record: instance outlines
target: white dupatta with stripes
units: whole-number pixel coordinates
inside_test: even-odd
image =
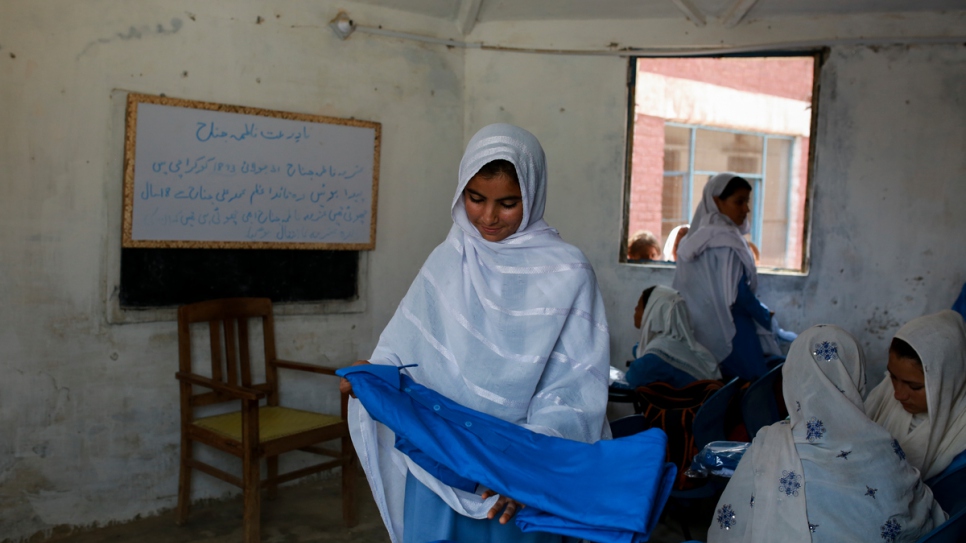
[[[546,165],[543,150],[533,134],[514,126],[499,123],[482,128],[471,140],[462,159],[452,213],[455,223],[445,241],[431,253],[382,335],[370,361],[375,364],[419,365],[405,370],[414,380],[465,406],[545,434],[591,443],[609,434],[605,416],[609,365],[609,337],[603,302],[592,267],[579,249],[562,241],[557,232],[542,220],[546,199]],[[462,515],[483,518],[496,497],[483,501],[477,496],[443,485],[393,448],[393,432],[370,419],[357,400],[350,404],[350,424],[353,440],[392,540],[401,541],[406,469]],[[466,217],[462,196],[464,187],[483,165],[500,158],[515,164],[520,183],[525,216],[517,232],[501,242],[486,242]]]

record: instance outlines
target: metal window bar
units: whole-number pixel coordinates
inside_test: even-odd
[[[686,124],[666,120],[664,125],[689,129],[689,150],[688,171],[665,171],[664,176],[680,175],[685,178],[685,187],[683,196],[684,206],[681,215],[687,218],[687,222],[691,222],[694,193],[694,175],[705,175],[712,176],[722,172],[704,170],[698,171],[694,169],[696,138],[697,129],[712,131],[760,137],[762,141],[762,158],[760,172],[756,174],[740,172],[742,176],[752,183],[753,193],[754,222],[751,226],[751,233],[752,241],[761,248],[761,236],[763,217],[765,182],[767,162],[767,144],[769,139],[776,139],[787,140],[791,142],[789,156],[789,179],[788,188],[789,194],[785,201],[790,210],[786,212],[786,239],[789,239],[791,227],[790,214],[792,179],[793,172],[791,167],[794,149],[795,137],[719,127]],[[789,240],[786,244],[786,254],[791,244]]]

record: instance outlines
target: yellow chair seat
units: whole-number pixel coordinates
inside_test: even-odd
[[[259,408],[259,441],[264,442],[344,422],[340,417],[276,406],[268,406]],[[240,441],[242,437],[241,411],[203,418],[195,420],[193,424],[227,437]]]

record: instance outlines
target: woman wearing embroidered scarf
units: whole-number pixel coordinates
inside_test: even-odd
[[[431,253],[384,331],[369,363],[400,366],[418,364],[404,370],[417,382],[467,407],[544,434],[591,443],[610,435],[605,417],[609,361],[609,337],[603,302],[591,265],[579,250],[563,241],[543,219],[546,196],[546,166],[543,150],[534,135],[513,125],[499,124],[484,127],[470,140],[460,165],[459,182],[452,205],[453,225],[445,241]],[[393,543],[455,539],[466,541],[560,541],[559,535],[523,533],[509,521],[518,505],[505,497],[473,494],[443,484],[393,447],[393,432],[371,419],[357,401],[351,401],[349,417],[353,440]]]
[[[655,286],[643,295],[638,304],[639,313],[635,313],[635,320],[641,330],[641,335],[637,350],[637,359],[631,363],[625,378],[632,387],[644,386],[656,381],[666,382],[679,389],[696,380],[721,379],[718,364],[711,352],[696,340],[691,325],[688,309],[680,295],[673,289],[663,286]]]
[[[679,245],[673,286],[681,295],[687,304],[698,341],[714,354],[726,379],[736,376],[752,381],[767,371],[764,354],[780,354],[773,330],[777,332],[777,324],[766,307],[756,299],[757,273],[754,256],[744,236],[750,231],[749,212],[751,186],[745,179],[730,173],[722,173],[711,178],[705,186],[701,202],[697,207],[688,232]]]
[[[890,434],[864,414],[862,399],[865,366],[862,352],[852,336],[836,326],[822,325],[808,329],[792,343],[783,371],[783,393],[791,419],[761,429],[741,460],[718,503],[709,532],[709,543],[736,541],[762,542],[883,541],[890,543],[914,541],[946,520],[946,516]]]
[[[888,372],[882,382],[871,391],[865,403],[866,411],[871,418],[883,426],[894,436],[905,451],[909,462],[921,471],[923,479],[929,479],[941,473],[957,455],[966,449],[966,327],[961,316],[954,311],[946,310],[936,314],[917,318],[904,325],[895,335],[895,339],[914,350],[903,355],[897,348],[890,348]]]

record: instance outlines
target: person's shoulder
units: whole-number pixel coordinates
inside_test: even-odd
[[[549,231],[527,241],[527,245],[520,247],[529,252],[529,256],[533,259],[545,260],[549,262],[562,263],[572,263],[589,264],[589,260],[580,248],[562,239],[559,234],[554,231]]]

